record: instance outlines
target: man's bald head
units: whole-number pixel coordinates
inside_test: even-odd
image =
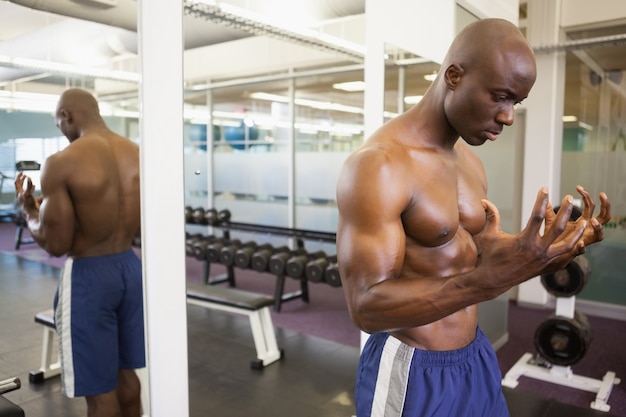
[[[76,88],[65,90],[60,97],[57,108],[57,112],[64,109],[73,113],[76,112],[80,112],[88,115],[99,114],[99,109],[98,102],[92,94],[85,90]]]
[[[106,127],[105,123],[100,114],[98,102],[94,96],[89,92],[85,90],[77,88],[71,88],[62,93],[58,102],[55,118],[58,127],[71,142],[81,136],[86,129],[98,127],[99,128]]]
[[[508,20],[492,18],[479,20],[468,25],[460,31],[453,41],[443,62],[442,68],[446,68],[453,63],[459,65],[467,71],[482,65],[489,65],[503,55],[513,55],[535,66],[534,54],[532,48],[518,27]]]

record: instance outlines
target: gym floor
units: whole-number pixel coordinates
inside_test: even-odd
[[[358,348],[280,328],[276,329],[279,346],[285,351],[285,358],[261,371],[252,370],[249,365],[255,354],[248,318],[192,306],[188,306],[189,405],[191,417],[211,415],[223,417],[238,416],[309,417],[349,417],[354,415],[353,400],[354,372],[358,359]],[[18,376],[22,382],[22,388],[6,394],[5,398],[22,407],[27,417],[81,417],[87,415],[83,399],[70,400],[61,394],[59,377],[52,378],[41,384],[29,384],[28,373],[40,366],[42,329],[32,321],[35,313],[50,308],[59,270],[43,264],[0,252],[0,313],[3,318],[0,325],[0,379]],[[609,414],[564,404],[518,390],[505,389],[505,395],[510,406],[512,417],[586,417],[609,416]]]

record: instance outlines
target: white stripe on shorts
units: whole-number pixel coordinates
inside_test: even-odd
[[[372,407],[372,412],[371,417],[399,417],[402,415],[408,382],[409,371],[414,350],[414,348],[404,344],[394,337],[389,336],[384,346],[380,361],[374,397]]]
[[[72,280],[73,258],[68,258],[65,263],[61,272],[58,290],[58,302],[55,316],[60,358],[61,365],[62,385],[64,394],[70,398],[74,398],[74,386],[75,384],[72,345],[71,322],[71,296]]]

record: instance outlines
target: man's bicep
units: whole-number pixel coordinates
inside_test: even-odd
[[[49,251],[55,253],[66,253],[70,248],[74,236],[75,218],[75,214],[73,204],[64,178],[60,175],[54,175],[54,172],[49,169],[42,173],[41,187],[43,199],[40,208],[40,223],[45,234]]]
[[[371,286],[398,274],[404,257],[404,251],[406,239],[401,219],[401,209],[396,205],[384,200],[372,199],[366,204],[355,204],[350,207],[341,207],[337,239],[337,249],[339,265],[346,279],[354,283],[358,282],[360,288]]]

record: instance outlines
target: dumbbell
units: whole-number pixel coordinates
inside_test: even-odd
[[[324,279],[326,283],[333,287],[342,287],[339,271],[337,262],[331,262],[327,267],[324,274]]]
[[[205,236],[201,239],[196,241],[192,244],[193,257],[198,260],[202,261],[207,259],[207,247],[216,240],[215,236]]]
[[[334,255],[330,257],[322,257],[315,259],[311,260],[306,264],[305,269],[305,275],[307,279],[312,282],[323,282],[326,269],[330,263],[336,263],[338,258]]]
[[[287,261],[291,258],[297,256],[302,255],[306,255],[306,250],[302,249],[296,249],[298,250],[280,252],[273,254],[270,258],[268,265],[269,272],[277,276],[285,274]]]
[[[194,256],[194,253],[193,246],[195,242],[200,240],[204,238],[204,235],[203,235],[199,233],[194,234],[190,234],[186,233],[185,246],[185,251],[187,256]]]
[[[193,211],[193,208],[190,206],[185,206],[185,222],[188,223],[192,223],[193,221],[192,215]]]
[[[207,246],[206,251],[206,258],[209,262],[214,263],[220,263],[220,252],[225,245],[230,243],[230,240],[223,238],[221,238],[212,242]]]
[[[289,252],[289,248],[286,246],[275,247],[271,246],[268,248],[264,248],[254,252],[251,258],[250,264],[252,268],[256,271],[261,272],[266,272],[269,267],[269,261],[272,255],[276,253],[285,252]]]
[[[227,209],[223,209],[218,212],[218,222],[221,223],[229,222],[231,217],[231,212]]]
[[[264,249],[271,249],[272,245],[267,243],[259,246],[256,242],[248,242],[240,247],[235,253],[234,258],[234,265],[239,268],[248,268],[251,263],[252,255],[256,252],[260,251]]]
[[[229,266],[233,265],[234,261],[235,255],[238,249],[244,245],[249,245],[255,242],[247,242],[243,244],[238,240],[234,240],[236,241],[231,241],[226,244],[221,248],[219,258],[220,256],[220,263],[224,265]]]
[[[194,208],[191,213],[191,222],[195,224],[206,224],[205,221],[205,211],[203,208],[199,207],[198,208]]]
[[[216,209],[212,208],[205,211],[204,220],[205,224],[210,225],[214,225],[218,223],[218,213]]]
[[[545,359],[553,365],[568,366],[572,365],[581,360],[588,350],[593,337],[593,333],[589,321],[585,315],[575,310],[573,318],[554,315],[539,325],[535,333],[534,343],[537,350],[541,357]]]
[[[562,269],[554,272],[541,275],[541,283],[548,292],[557,297],[570,297],[576,295],[582,291],[589,281],[590,271],[589,261],[583,254],[576,257]]]
[[[234,245],[238,247],[241,246],[241,241],[238,240],[240,239],[228,240],[227,239],[219,242],[213,243],[207,246],[206,255],[209,262],[222,263],[220,254],[225,246],[230,246]]]
[[[315,259],[325,258],[327,254],[323,251],[316,251],[318,252],[300,254],[292,257],[288,259],[285,268],[285,274],[290,277],[296,279],[301,279],[304,275],[305,269],[308,262]]]

